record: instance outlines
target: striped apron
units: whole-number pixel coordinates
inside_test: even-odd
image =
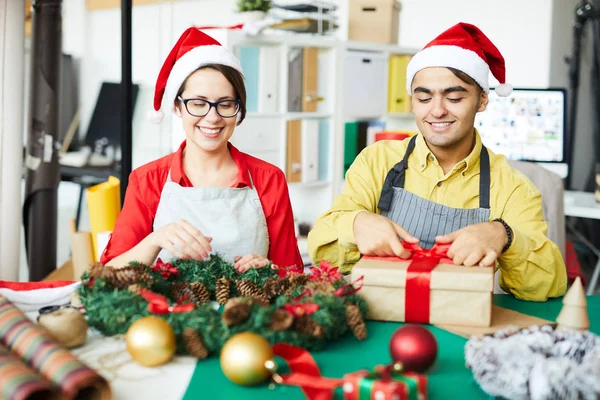
[[[429,250],[435,243],[435,237],[439,235],[445,235],[472,224],[489,221],[490,213],[490,172],[489,155],[486,148],[482,145],[480,160],[479,208],[469,209],[454,208],[442,205],[416,195],[404,189],[405,179],[405,172],[408,168],[408,158],[414,149],[417,136],[413,136],[410,140],[405,154],[402,160],[393,167],[387,174],[378,205],[382,215],[397,223],[414,236],[420,239],[420,245]]]

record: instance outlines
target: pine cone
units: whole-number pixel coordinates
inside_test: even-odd
[[[199,332],[191,328],[185,328],[182,334],[186,348],[191,355],[199,359],[206,359],[208,356],[208,350],[205,345]]]
[[[216,299],[219,304],[224,305],[229,300],[230,296],[230,281],[224,277],[220,277],[216,282],[216,286],[215,291]]]
[[[103,271],[108,268],[113,268],[111,267],[106,267],[102,264],[98,262],[96,262],[89,267],[90,278],[93,279],[101,277],[103,275]]]
[[[143,283],[149,285],[152,281],[151,277],[143,267],[133,266],[127,266],[127,267],[116,269],[112,268],[106,271],[103,277],[108,280],[109,283],[116,288],[120,289],[124,289],[133,284]]]
[[[135,294],[139,294],[142,287],[138,284],[131,284],[133,285],[129,285],[127,289],[128,291]]]
[[[238,280],[236,284],[238,291],[241,295],[241,296],[256,300],[259,302],[268,304],[268,300],[264,293],[262,289],[250,280]]]
[[[362,340],[366,339],[367,335],[366,325],[358,307],[355,305],[346,305],[346,321],[349,327],[354,335],[358,340]]]
[[[172,284],[171,288],[171,292],[172,296],[176,301],[181,299],[187,296],[189,301],[191,302],[191,291],[189,290],[189,286],[187,283],[181,282],[176,282]]]
[[[269,299],[271,299],[276,296],[282,293],[280,291],[281,287],[280,280],[276,278],[272,277],[265,280],[263,289],[266,297]]]
[[[277,309],[272,314],[270,326],[272,330],[277,331],[282,331],[287,329],[293,324],[294,320],[293,315],[282,309]]]
[[[225,324],[229,326],[233,325],[238,324],[247,320],[250,314],[250,306],[249,302],[245,299],[241,298],[231,298],[225,305],[224,310],[222,314],[222,319]]]
[[[304,316],[296,318],[294,322],[294,328],[298,333],[318,338],[323,335],[323,330],[321,326],[309,316]]]
[[[308,283],[307,287],[312,291],[315,293],[321,293],[326,295],[330,295],[334,293],[335,292],[335,288],[330,282],[326,281],[313,281],[309,283]]]
[[[300,286],[304,286],[308,281],[309,276],[307,274],[301,273],[291,273],[289,277],[290,283],[292,287],[294,289]]]
[[[194,304],[198,305],[210,302],[210,294],[208,290],[204,284],[200,282],[190,283],[190,289],[194,297]]]

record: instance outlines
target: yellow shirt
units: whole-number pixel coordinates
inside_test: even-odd
[[[506,291],[521,299],[543,301],[549,298],[565,294],[567,281],[565,264],[558,247],[546,237],[547,223],[543,218],[541,195],[528,178],[510,166],[504,156],[495,154],[488,150],[490,161],[490,219],[503,218],[514,231],[512,246],[497,259],[500,270],[499,284]],[[313,263],[325,260],[339,267],[342,272],[348,273],[360,257],[355,241],[353,227],[354,218],[362,210],[381,213],[377,206],[386,175],[393,166],[403,158],[409,140],[397,141],[382,141],[369,146],[360,153],[347,172],[345,186],[342,193],[337,196],[331,209],[319,217],[308,237],[308,249]],[[479,182],[481,139],[476,131],[476,143],[472,152],[445,175],[432,152],[428,148],[422,135],[418,135],[414,152],[409,157],[405,181],[405,189],[421,197],[446,206],[457,208],[479,208]]]

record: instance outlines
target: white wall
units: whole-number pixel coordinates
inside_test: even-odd
[[[548,0],[505,0],[501,1],[491,0],[403,0],[400,16],[400,24],[399,43],[404,46],[421,48],[443,31],[458,22],[471,23],[478,26],[498,48],[505,58],[507,82],[516,87],[547,87],[549,83],[549,73],[550,45],[552,29],[552,3]]]

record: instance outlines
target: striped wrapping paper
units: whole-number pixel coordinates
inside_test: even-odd
[[[5,347],[0,344],[0,399],[11,400],[24,400],[36,398],[41,399],[59,399],[59,389],[43,378],[24,363]]]
[[[102,400],[113,399],[109,384],[103,377],[80,361],[72,354],[47,336],[42,328],[34,323],[9,301],[4,297],[0,295],[0,343],[10,350],[14,355],[37,372],[42,377],[57,386],[67,399],[82,398],[92,398]]]

